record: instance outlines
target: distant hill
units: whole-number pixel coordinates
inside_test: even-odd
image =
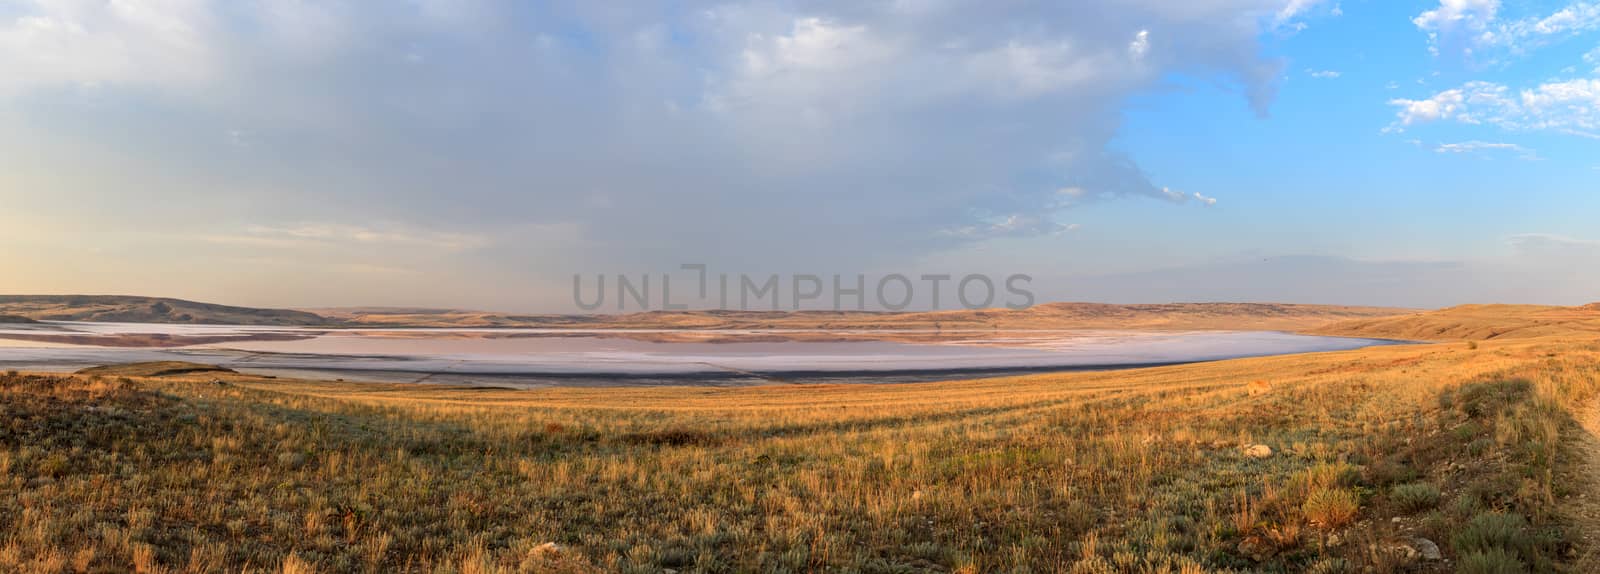
[[[1393,316],[1415,312],[1407,309],[1259,303],[1184,303],[1128,305],[1088,303],[1049,303],[1022,310],[999,309],[916,312],[819,311],[657,311],[617,315],[510,315],[490,313],[364,309],[333,314],[353,325],[457,326],[462,327],[743,329],[1122,329],[1197,330],[1220,329],[1259,330],[1303,330],[1345,320]]]
[[[239,307],[193,302],[178,299],[132,296],[69,295],[0,295],[0,314],[35,320],[198,324],[268,325],[279,326],[310,325],[327,325],[331,321],[316,314],[301,311]]]
[[[1415,312],[1407,309],[1259,303],[1182,303],[1126,305],[1089,303],[1049,303],[1022,310],[999,309],[908,312],[830,311],[658,311],[613,315],[526,315],[440,309],[402,308],[352,308],[308,310],[259,309],[210,304],[167,298],[120,296],[0,296],[0,313],[34,320],[346,327],[492,327],[624,329],[844,329],[867,330],[896,329],[975,330],[1018,329],[1306,330],[1341,321],[1387,317]]]
[[[1330,335],[1423,340],[1476,340],[1526,338],[1557,335],[1600,335],[1600,303],[1576,307],[1521,305],[1466,305],[1433,311],[1397,316],[1344,321],[1313,329],[1312,333]]]
[[[35,323],[37,322],[26,317],[12,315],[0,314],[0,324],[18,324]]]

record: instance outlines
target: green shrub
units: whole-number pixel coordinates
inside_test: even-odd
[[[1471,552],[1463,554],[1457,570],[1458,574],[1521,574],[1527,572],[1526,567],[1514,554],[1503,549],[1495,549],[1479,552]]]
[[[1453,402],[1463,414],[1473,418],[1481,418],[1490,417],[1512,405],[1520,403],[1531,397],[1532,386],[1528,381],[1520,380],[1468,383],[1457,390]]]
[[[1463,555],[1474,552],[1485,553],[1493,550],[1500,549],[1526,554],[1532,551],[1533,543],[1532,537],[1527,533],[1527,522],[1521,515],[1505,513],[1492,512],[1478,514],[1463,528],[1454,535],[1452,542],[1457,552]]]
[[[1438,504],[1441,497],[1441,492],[1437,487],[1426,483],[1415,483],[1396,486],[1391,490],[1391,498],[1400,509],[1406,512],[1416,512],[1434,508]]]

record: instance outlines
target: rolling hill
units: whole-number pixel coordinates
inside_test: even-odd
[[[1514,339],[1561,335],[1576,336],[1600,336],[1600,302],[1577,307],[1522,305],[1464,305],[1440,310],[1395,316],[1370,318],[1339,322],[1309,330],[1315,334],[1345,336],[1421,340],[1469,340]]]
[[[152,323],[259,325],[288,326],[329,324],[329,320],[315,314],[301,311],[239,307],[195,302],[177,299],[134,296],[72,295],[0,295],[0,315],[11,315],[33,320]]]
[[[359,308],[296,310],[247,308],[164,298],[128,296],[0,296],[0,314],[33,320],[344,327],[465,327],[707,330],[711,329],[992,330],[1012,329],[1307,330],[1343,321],[1375,319],[1413,313],[1407,309],[1263,303],[1182,303],[1125,305],[1090,303],[1046,303],[1022,310],[998,309],[909,312],[836,311],[658,311],[609,315],[550,314],[526,315],[441,309],[385,308]]]

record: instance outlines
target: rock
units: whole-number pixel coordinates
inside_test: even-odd
[[[534,548],[532,552],[534,556],[544,558],[553,558],[557,556],[562,552],[560,548],[555,542],[547,542]]]
[[[1436,561],[1444,559],[1438,545],[1428,539],[1417,537],[1409,537],[1385,544],[1382,548],[1383,551],[1398,557],[1409,563],[1420,561]]]
[[[1270,458],[1274,454],[1272,449],[1268,446],[1263,444],[1256,444],[1245,447],[1243,451],[1245,455],[1251,458],[1260,459]]]
[[[298,469],[305,465],[309,458],[305,454],[292,452],[286,452],[278,454],[278,461],[281,466],[290,469]]]
[[[1384,545],[1381,549],[1384,553],[1401,558],[1404,562],[1409,563],[1415,562],[1420,557],[1421,553],[1407,542],[1395,542]]]
[[[1259,536],[1250,536],[1241,541],[1237,548],[1238,552],[1256,562],[1261,562],[1271,558],[1277,554],[1277,547]]]
[[[1437,544],[1425,538],[1417,537],[1413,537],[1408,540],[1410,546],[1418,551],[1423,559],[1429,561],[1435,561],[1442,560],[1442,554]]]

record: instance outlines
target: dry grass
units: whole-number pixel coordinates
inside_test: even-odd
[[[1451,340],[1477,340],[1548,337],[1557,336],[1588,338],[1600,337],[1600,303],[1577,307],[1518,305],[1465,305],[1434,311],[1413,314],[1350,320],[1311,329],[1313,333],[1328,335],[1438,341]]]
[[[1446,571],[1444,563],[1406,564],[1382,548],[1395,537],[1427,535],[1453,560],[1470,551],[1476,564],[1496,559],[1544,569],[1560,566],[1563,526],[1553,516],[1568,484],[1562,435],[1573,430],[1568,409],[1591,400],[1600,381],[1600,341],[1543,339],[1397,347],[1102,373],[1076,373],[919,385],[501,390],[269,380],[233,374],[141,379],[0,375],[0,571],[513,572],[517,571],[696,572],[1005,572]],[[1397,486],[1423,483],[1439,488],[1442,508],[1422,515],[1410,500],[1392,499]],[[1449,535],[1475,521],[1501,529],[1454,546]],[[1276,453],[1261,460],[1244,455],[1244,447],[1261,443]],[[1512,529],[1481,516],[1519,515]]]

